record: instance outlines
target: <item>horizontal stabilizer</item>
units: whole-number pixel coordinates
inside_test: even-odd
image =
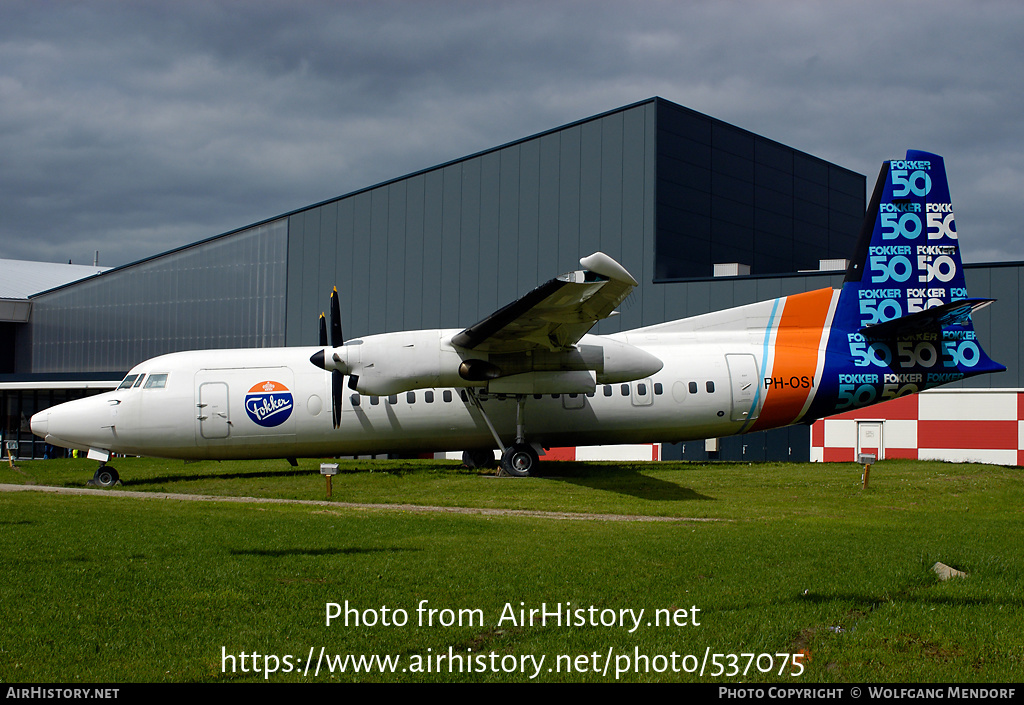
[[[861,328],[859,332],[867,338],[882,340],[901,338],[928,331],[940,331],[944,326],[968,324],[972,313],[992,303],[994,299],[973,298],[949,302],[935,307],[913,313],[897,318]]]

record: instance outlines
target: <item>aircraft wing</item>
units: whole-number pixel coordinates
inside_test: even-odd
[[[549,281],[454,336],[451,342],[458,346],[483,352],[510,353],[540,349],[558,352],[572,348],[598,321],[610,316],[638,283],[618,262],[603,253],[597,252],[579,261],[585,270],[569,272]]]

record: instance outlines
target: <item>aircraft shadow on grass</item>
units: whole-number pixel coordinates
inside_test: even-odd
[[[134,480],[122,481],[122,486],[127,487],[134,485],[144,485],[211,480],[221,479],[228,480],[274,478],[305,476],[319,476],[319,471],[307,469],[297,469],[295,470],[278,470],[230,473],[226,474],[219,473],[197,474],[171,474]]]
[[[573,462],[560,462],[550,468],[552,473],[544,479],[621,494],[647,500],[668,501],[713,501],[714,497],[704,495],[675,483],[644,475],[632,466],[598,466]],[[123,486],[162,484],[214,480],[238,480],[265,479],[320,475],[316,470],[304,469],[286,470],[263,470],[250,472],[190,474],[171,474],[136,480],[122,481]],[[389,468],[381,471],[393,475],[401,475],[411,471],[405,468]],[[369,471],[362,469],[356,471],[344,471],[342,475]]]
[[[572,462],[562,462],[551,469],[552,474],[544,479],[635,497],[640,499],[662,501],[715,501],[714,497],[703,495],[690,488],[643,474],[633,467],[601,466],[585,465]]]

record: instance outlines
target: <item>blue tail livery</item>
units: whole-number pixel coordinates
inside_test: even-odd
[[[984,373],[1004,371],[1005,367],[992,361],[978,343],[970,313],[991,303],[988,299],[969,299],[965,283],[958,238],[943,159],[938,155],[909,149],[905,159],[884,162],[871,198],[854,259],[850,262],[833,318],[820,387],[809,410],[808,420],[902,396]]]

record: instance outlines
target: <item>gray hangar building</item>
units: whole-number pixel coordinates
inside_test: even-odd
[[[466,327],[556,275],[579,267],[579,258],[599,250],[618,260],[640,283],[616,317],[600,322],[593,332],[609,333],[823,287],[839,287],[865,212],[865,176],[657,97],[652,98],[320,203],[58,287],[8,302],[22,313],[0,319],[0,409],[3,440],[17,442],[17,457],[43,457],[43,442],[32,435],[27,421],[36,410],[113,387],[138,361],[185,349],[317,345],[319,315],[337,285],[346,339],[407,329]],[[864,428],[899,444],[889,456],[907,457],[908,409],[901,407],[892,424],[869,406],[866,419],[848,418],[705,442],[663,443],[652,454],[660,459],[845,460],[835,449],[861,450],[861,421],[883,424]],[[1016,465],[1021,310],[1018,303],[1021,264],[967,267],[971,296],[996,298],[1002,330],[993,332],[989,311],[978,313],[975,326],[991,357],[1008,366],[1008,373],[969,380],[951,393],[997,393],[1013,401],[1013,452]],[[914,430],[933,420],[922,401]]]

